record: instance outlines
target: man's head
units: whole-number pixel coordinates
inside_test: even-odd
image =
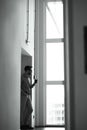
[[[25,69],[25,72],[29,77],[32,73],[32,66],[25,66],[24,71]]]

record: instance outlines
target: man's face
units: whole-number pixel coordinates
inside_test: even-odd
[[[32,70],[27,70],[27,74],[29,77],[32,73]]]

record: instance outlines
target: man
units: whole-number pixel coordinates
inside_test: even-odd
[[[31,90],[35,85],[37,83],[37,79],[34,79],[34,83],[33,84],[31,83],[32,71],[32,66],[25,66],[24,71],[25,71],[21,78],[21,125],[26,126],[28,122],[28,125],[29,124],[28,120],[29,122],[29,118],[30,118],[33,111],[32,104],[31,103],[31,99],[30,94],[31,96]]]

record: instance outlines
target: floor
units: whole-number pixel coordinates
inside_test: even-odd
[[[49,128],[51,127],[43,128],[39,127],[41,128],[36,128],[32,129],[33,130],[65,130],[65,128],[60,128],[58,127],[54,128],[56,127]],[[22,129],[25,130],[31,130],[31,129]]]

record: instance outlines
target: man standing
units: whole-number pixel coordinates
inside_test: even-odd
[[[24,71],[25,71],[21,78],[21,125],[26,126],[29,120],[29,118],[30,118],[33,111],[32,104],[31,103],[31,99],[30,94],[31,96],[31,90],[35,85],[37,83],[37,79],[34,79],[34,83],[32,85],[31,79],[32,75],[31,77],[32,73],[32,66],[25,66]]]

